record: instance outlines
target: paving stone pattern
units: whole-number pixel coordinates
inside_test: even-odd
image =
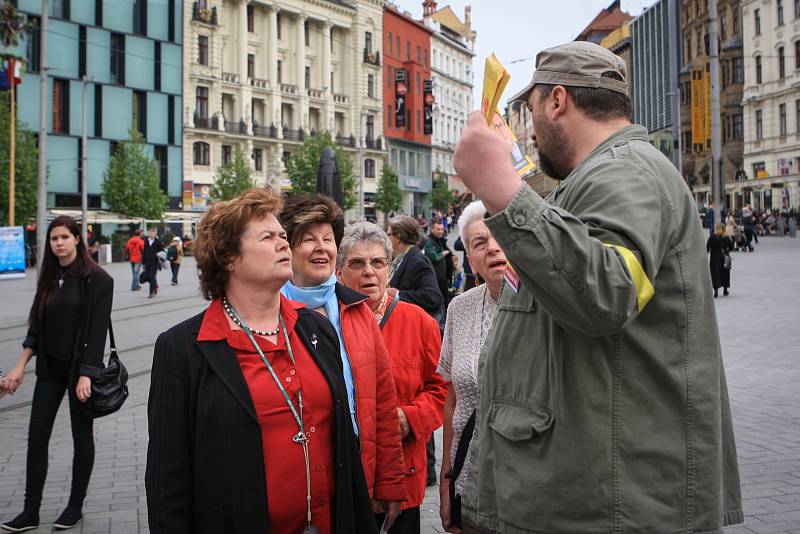
[[[726,529],[726,533],[800,533],[800,337],[797,318],[800,306],[800,240],[763,237],[754,254],[735,253],[731,296],[717,299],[717,308],[737,438],[746,518],[744,525]],[[155,300],[146,299],[146,291],[129,292],[130,274],[126,264],[113,264],[108,269],[116,281],[113,319],[121,355],[132,374],[129,400],[120,412],[95,422],[96,463],[84,511],[86,520],[72,532],[87,534],[148,534],[144,479],[147,439],[146,406],[152,345],[158,333],[203,309],[205,304],[196,291],[194,262],[188,257],[181,273],[181,285],[174,287],[166,283]],[[30,372],[18,394],[0,400],[0,521],[8,520],[21,510],[24,494],[26,440],[30,398],[34,377]],[[53,432],[50,451],[50,466],[41,513],[42,526],[33,533],[50,532],[50,526],[67,502],[71,475],[72,446],[67,405],[64,401]],[[34,287],[33,274],[28,279],[0,282],[6,305],[0,309],[0,368],[8,369],[17,356]],[[438,516],[438,487],[428,488],[422,512],[422,533],[429,534],[443,532]],[[441,431],[438,432],[437,456],[441,456]]]

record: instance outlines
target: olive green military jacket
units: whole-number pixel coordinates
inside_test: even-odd
[[[505,210],[485,220],[521,280],[517,291],[504,283],[493,328],[481,355],[478,416],[470,469],[463,495],[464,512],[475,523],[502,533],[714,533],[743,520],[736,453],[704,239],[694,201],[675,167],[649,143],[645,128],[628,125],[595,149],[562,183],[547,203],[525,184]]]

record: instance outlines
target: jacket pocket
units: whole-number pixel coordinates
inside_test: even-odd
[[[504,310],[522,312],[534,312],[536,307],[534,298],[532,293],[528,291],[524,286],[520,286],[516,293],[506,282],[502,287],[502,291],[499,298],[498,305],[498,310]]]
[[[537,404],[525,404],[496,400],[491,402],[488,414],[489,426],[500,435],[512,441],[521,441],[530,439],[547,431],[553,425],[554,417],[550,410]]]

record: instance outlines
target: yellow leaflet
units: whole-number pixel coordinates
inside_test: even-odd
[[[510,80],[510,75],[493,52],[485,61],[485,65],[483,86],[481,110],[490,125],[493,111],[498,108],[499,102],[503,92]]]

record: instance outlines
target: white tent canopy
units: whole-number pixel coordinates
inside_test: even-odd
[[[87,224],[140,224],[146,228],[148,224],[188,223],[197,222],[203,214],[202,212],[166,211],[162,220],[157,220],[136,218],[132,218],[116,213],[103,210],[91,210],[87,212]],[[82,220],[82,210],[56,209],[49,210],[50,220],[58,216],[65,215],[69,216],[78,221]]]

